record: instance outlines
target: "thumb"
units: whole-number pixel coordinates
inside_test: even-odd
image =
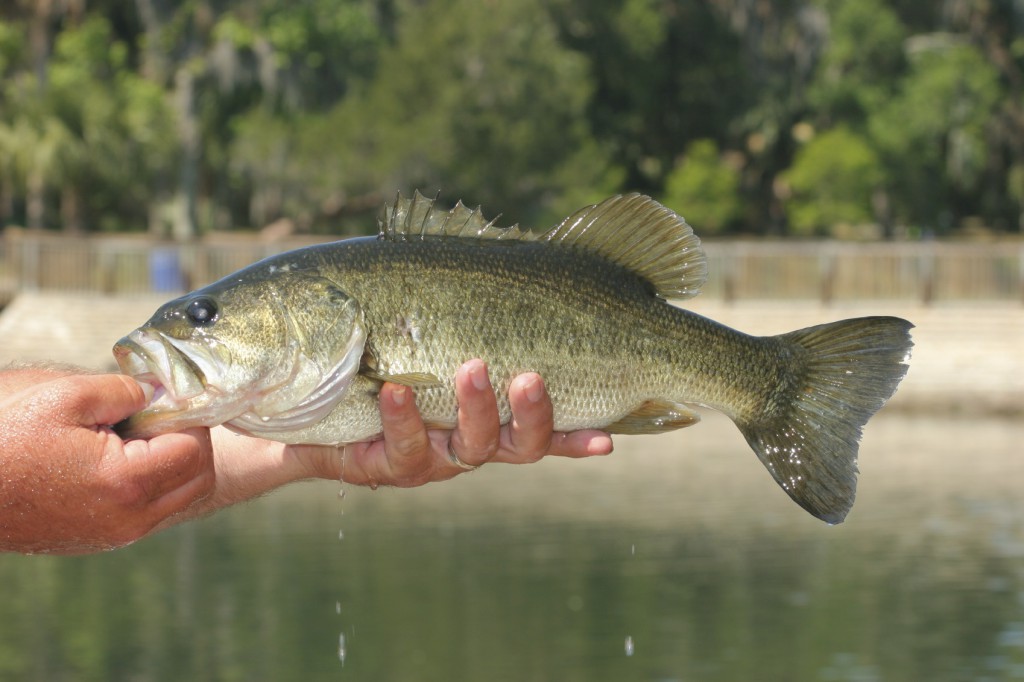
[[[71,376],[61,381],[65,384],[67,409],[80,425],[87,426],[106,426],[115,424],[144,408],[148,401],[146,393],[140,384],[129,376],[117,374]]]

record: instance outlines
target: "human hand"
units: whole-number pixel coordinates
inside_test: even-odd
[[[144,391],[136,381],[121,375],[65,375],[52,369],[33,369],[2,373],[0,389],[0,550],[75,554],[128,545],[205,496],[213,489],[214,473],[212,451],[208,429],[194,429],[147,440],[123,441],[108,427],[146,406]]]
[[[159,436],[149,440],[123,441],[108,427],[142,408],[147,403],[141,386],[124,375],[70,375],[74,370],[50,367],[0,373],[0,551],[80,553],[123,546],[161,528],[261,495],[285,484],[306,478],[323,478],[363,485],[410,487],[445,480],[489,462],[530,463],[549,455],[581,457],[610,453],[612,439],[602,431],[554,432],[551,404],[539,376],[528,373],[514,379],[508,392],[513,415],[511,423],[499,426],[497,404],[482,361],[466,362],[455,377],[460,408],[456,430],[426,430],[409,388],[392,384],[383,385],[380,399],[384,439],[340,447],[283,444],[235,434],[222,427]]]
[[[411,388],[385,383],[380,392],[380,407],[384,431],[382,439],[339,447],[316,445],[289,445],[234,433],[223,427],[213,428],[212,435],[217,483],[211,495],[160,525],[166,526],[252,498],[292,482],[316,477],[359,485],[409,487],[445,480],[488,462],[531,463],[549,455],[580,457],[608,454],[612,449],[612,439],[602,431],[553,432],[552,407],[539,375],[523,374],[513,381],[508,392],[513,415],[511,423],[500,427],[497,404],[483,362],[474,360],[462,365],[456,376],[456,391],[460,407],[456,430],[428,430],[419,415]],[[449,456],[449,445],[459,461]]]
[[[386,383],[380,391],[380,408],[384,431],[383,439],[347,445],[340,457],[337,449],[318,446],[292,446],[295,456],[307,461],[315,476],[361,485],[411,487],[449,479],[488,462],[531,463],[550,455],[577,457],[609,454],[613,448],[611,438],[604,432],[593,430],[565,433],[553,432],[552,406],[540,376],[531,372],[514,378],[508,390],[513,419],[505,427],[499,424],[498,409],[485,364],[479,360],[471,360],[461,367],[456,376],[456,392],[459,405],[458,424],[455,430],[427,430],[416,408],[412,388]]]

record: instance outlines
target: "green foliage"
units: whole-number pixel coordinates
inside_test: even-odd
[[[700,234],[720,233],[738,218],[741,210],[739,170],[721,158],[718,147],[713,140],[703,139],[692,142],[667,179],[663,201],[669,206],[680,212]]]
[[[884,175],[881,163],[868,140],[843,126],[814,137],[798,154],[794,166],[783,176],[792,194],[786,204],[793,230],[798,234],[811,234],[840,223],[853,224],[868,222],[872,217],[870,200],[872,193],[882,183]]]
[[[24,34],[14,24],[0,20],[0,75],[6,74],[14,69],[23,59],[25,47]]]
[[[658,193],[679,154],[691,140],[705,137],[720,139],[740,113],[750,106],[749,76],[743,67],[740,39],[727,25],[726,18],[704,2],[665,3],[654,0],[557,0],[551,10],[558,23],[562,42],[585,57],[594,94],[587,106],[587,117],[593,136],[607,149],[615,166],[619,168],[626,188]]]
[[[770,231],[807,233],[837,221],[872,220],[869,197],[874,191],[885,224],[952,225],[970,216],[1019,230],[1022,202],[1015,160],[1024,151],[1024,42],[1006,27],[1024,23],[1024,10],[1006,4],[959,3],[947,11],[907,0],[790,0],[773,4],[732,0],[667,3],[660,0],[518,0],[509,3],[471,0],[240,0],[120,3],[100,0],[88,3],[15,3],[0,10],[0,221],[76,229],[140,229],[171,205],[182,237],[201,229],[258,226],[286,216],[305,229],[341,231],[370,226],[378,203],[398,190],[440,191],[443,202],[463,198],[508,221],[547,225],[578,206],[617,191],[641,190],[667,199],[705,231]],[[795,193],[787,199],[778,190],[787,182]],[[810,125],[823,132],[808,142]]]
[[[615,191],[607,180],[611,171],[597,144],[590,138],[584,114],[591,94],[583,58],[559,45],[556,31],[541,2],[487,5],[471,0],[459,0],[452,4],[428,4],[408,10],[398,25],[398,41],[380,55],[379,72],[389,74],[352,93],[320,121],[305,119],[299,127],[290,127],[260,114],[247,115],[239,129],[234,158],[243,158],[247,172],[271,194],[284,193],[286,178],[302,178],[292,194],[315,206],[315,196],[328,197],[343,187],[362,194],[384,187],[441,191],[444,199],[482,203],[489,214],[503,213],[505,220],[554,220],[558,217],[547,206],[575,186]],[[307,209],[302,217],[308,221],[315,218]],[[453,11],[460,21],[446,19]]]
[[[954,41],[930,46],[914,56],[909,73],[901,84],[900,92],[873,113],[869,120],[870,135],[891,173],[893,194],[900,215],[905,221],[935,225],[941,212],[951,210],[951,199],[977,191],[992,152],[987,137],[1001,94],[998,73],[973,46]]]
[[[828,44],[817,66],[817,75],[810,89],[808,100],[825,122],[842,121],[849,123],[862,123],[869,112],[876,110],[893,94],[899,82],[894,77],[904,72],[905,62],[903,46],[907,33],[895,11],[882,0],[833,0],[827,4],[831,11],[830,32]],[[880,74],[889,74],[890,78],[879,78]]]
[[[106,229],[140,228],[145,225],[147,204],[151,196],[151,185],[175,154],[174,125],[162,87],[140,77],[126,67],[128,46],[113,39],[110,27],[102,17],[92,17],[77,28],[62,32],[58,38],[49,71],[46,107],[54,118],[52,125],[58,125],[66,132],[59,142],[59,166],[50,172],[54,182],[79,194],[81,216],[64,215],[65,220],[88,219],[92,225]]]

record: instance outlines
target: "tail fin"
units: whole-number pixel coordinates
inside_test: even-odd
[[[857,454],[863,426],[893,394],[906,372],[912,342],[908,331],[914,326],[906,320],[892,317],[864,317],[811,327],[775,337],[780,342],[794,349],[795,355],[804,360],[789,395],[774,404],[778,406],[760,419],[739,424],[743,435],[780,486],[801,506],[815,516],[831,524],[842,522],[853,504],[856,490]]]

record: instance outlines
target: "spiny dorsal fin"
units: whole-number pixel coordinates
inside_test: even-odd
[[[460,201],[451,210],[437,207],[434,199],[429,199],[416,190],[411,199],[403,198],[399,192],[393,204],[386,204],[378,221],[379,238],[394,241],[421,239],[429,236],[458,237],[484,239],[506,239],[528,241],[536,239],[535,235],[523,231],[516,225],[509,227],[498,227],[494,220],[488,221],[483,217],[480,207],[471,210]]]
[[[386,205],[379,221],[379,238],[394,241],[421,239],[432,236],[555,242],[596,252],[630,270],[651,283],[659,295],[668,298],[689,298],[698,294],[707,277],[706,259],[699,239],[683,218],[649,197],[638,194],[616,195],[598,204],[581,208],[552,229],[542,233],[523,230],[516,225],[505,229],[484,218],[479,207],[471,210],[460,202],[450,210],[441,209],[417,191],[410,200],[399,195],[393,204]]]

